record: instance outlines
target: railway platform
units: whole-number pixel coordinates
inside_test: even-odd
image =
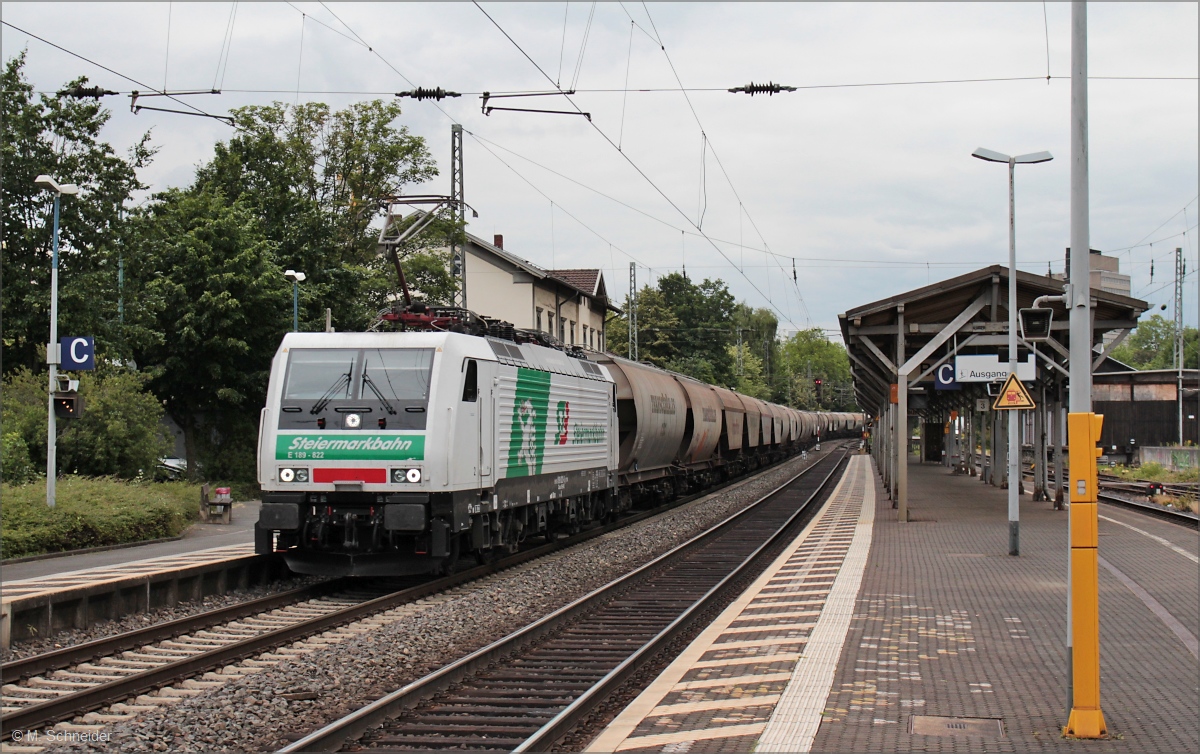
[[[131,545],[116,548],[80,552],[33,559],[19,559],[4,563],[0,583],[47,577],[90,569],[118,566],[134,561],[176,555],[208,549],[253,543],[253,529],[258,517],[259,501],[234,503],[231,524],[193,524],[181,539]]]
[[[254,555],[253,532],[257,503],[237,505],[242,508],[252,507],[256,510],[234,510],[234,525],[195,525],[182,539],[4,565],[0,586],[0,646],[7,648],[14,641],[53,634],[62,629],[86,627],[97,620],[109,619],[269,581],[287,570],[275,557]]]
[[[1105,504],[1100,509],[1101,700],[1109,732],[1107,739],[1084,742],[1061,736],[1066,718],[1066,513],[1021,497],[1021,556],[1009,556],[1005,492],[932,464],[910,463],[910,522],[901,524],[867,456],[855,456],[826,508],[789,547],[718,619],[586,748],[594,752],[1060,751],[1171,752],[1200,750],[1197,647],[1200,592],[1197,531]]]

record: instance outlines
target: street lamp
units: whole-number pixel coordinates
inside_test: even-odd
[[[1051,154],[1045,151],[1016,156],[1009,156],[979,147],[971,156],[987,161],[1007,163],[1009,167],[1009,268],[1008,307],[1008,343],[1010,376],[1017,372],[1018,357],[1017,342],[1017,293],[1015,239],[1015,212],[1014,187],[1015,165],[1047,162],[1053,159]],[[1021,481],[1020,469],[1019,424],[1017,417],[1010,417],[1008,431],[1008,491],[1009,555],[1019,555],[1019,499],[1018,492]]]
[[[60,205],[61,196],[78,194],[78,186],[74,184],[60,184],[51,176],[42,174],[35,179],[35,186],[54,192],[54,207],[53,222],[50,336],[47,351],[47,361],[49,368],[49,380],[46,496],[48,507],[55,508],[56,484],[56,418],[54,408],[54,395],[57,388],[57,367],[59,362],[57,328],[58,257]]]
[[[305,273],[289,269],[284,272],[285,278],[293,282],[293,331],[298,333],[298,283],[304,281],[306,277]]]

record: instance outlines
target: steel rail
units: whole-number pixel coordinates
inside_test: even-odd
[[[28,730],[83,714],[207,671],[393,608],[576,545],[678,507],[771,469],[774,463],[728,481],[722,485],[676,499],[667,504],[534,548],[482,565],[255,636],[150,669],[145,672],[83,689],[76,693],[34,704],[0,716],[0,736],[15,730]],[[39,664],[46,670],[62,668],[58,661],[77,650],[88,654],[82,661],[95,658],[104,643],[121,651],[147,643],[146,636],[176,624],[193,621],[189,631],[213,625],[211,621],[202,626],[197,623],[211,614],[206,613],[82,645],[36,656],[4,665],[4,679],[8,681],[10,664],[18,677],[28,677]],[[255,602],[283,601],[290,593],[284,593]],[[157,640],[182,635],[173,628],[171,636],[158,636]],[[235,611],[254,602],[220,610]],[[283,605],[274,604],[266,610]]]
[[[615,594],[673,559],[718,535],[743,517],[749,515],[761,504],[783,491],[794,482],[823,463],[824,458],[740,511],[638,568],[526,626],[387,695],[281,749],[280,754],[316,751],[335,751],[347,742],[360,736],[371,727],[408,708],[413,707],[476,671],[484,669],[501,657],[531,643],[596,606],[613,598]],[[777,538],[823,489],[845,458],[844,452],[816,490],[793,516],[771,538]],[[648,655],[642,654],[636,663],[627,661],[609,675],[621,671],[622,677],[636,669]],[[678,617],[671,625],[677,633],[684,623]],[[699,608],[687,612],[693,616],[704,610]],[[760,553],[768,545],[764,543],[753,552]],[[727,585],[731,578],[727,576],[719,585]],[[716,587],[704,596],[711,599]],[[653,640],[661,647],[660,634]]]
[[[596,684],[582,694],[517,748],[513,752],[529,752],[550,751],[551,746],[561,740],[599,704],[617,689],[647,662],[683,633],[747,572],[756,567],[759,561],[775,542],[788,535],[794,523],[801,515],[806,513],[810,503],[826,488],[848,454],[843,455],[802,507],[798,509],[764,542],[739,565],[651,640],[631,655]]]
[[[1110,494],[1100,493],[1098,498],[1104,502],[1135,510],[1142,513],[1164,519],[1180,525],[1195,529],[1200,528],[1200,518],[1195,514],[1170,508],[1153,503],[1137,501]]]
[[[311,585],[162,623],[5,663],[2,667],[2,683],[9,683],[138,647],[154,642],[177,637],[191,632],[293,604],[304,600],[325,596],[346,585],[343,580],[335,580]]]
[[[1154,516],[1191,528],[1200,528],[1200,518],[1197,514],[1172,508],[1152,502],[1143,502],[1103,492],[1105,489],[1118,491],[1130,494],[1143,494],[1139,490],[1130,488],[1143,488],[1151,483],[1142,481],[1130,482],[1111,475],[1100,474],[1099,483],[1102,490],[1098,497],[1100,501],[1134,510],[1147,515]],[[1169,492],[1183,496],[1197,497],[1195,492],[1188,487],[1196,483],[1164,484],[1164,486]],[[1053,482],[1054,478],[1052,474],[1048,477]]]

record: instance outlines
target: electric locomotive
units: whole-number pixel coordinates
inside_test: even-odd
[[[290,568],[297,573],[368,576],[420,573],[451,567],[463,551],[508,551],[530,535],[544,534],[615,513],[616,404],[614,383],[605,367],[552,348],[454,332],[393,332],[389,333],[288,333],[273,360],[266,406],[260,416],[258,475],[264,496],[256,536],[256,551],[281,550]]]
[[[294,573],[369,576],[445,572],[468,552],[480,559],[512,550],[529,537],[555,538],[557,531],[608,518],[643,501],[654,501],[697,490],[791,455],[825,438],[851,435],[863,426],[862,414],[807,412],[773,404],[641,363],[566,347],[541,334],[459,310],[412,305],[385,315],[409,329],[398,332],[286,334],[272,364],[266,405],[260,416],[258,473],[263,499],[255,540],[257,553],[281,552]]]

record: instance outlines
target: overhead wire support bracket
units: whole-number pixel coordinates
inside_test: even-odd
[[[132,113],[137,114],[144,110],[211,118],[231,126],[235,126],[235,119],[230,116],[222,116],[201,112],[192,112],[141,105],[137,105],[138,99],[150,97],[169,97],[173,98],[177,96],[200,94],[221,94],[221,90],[215,89],[208,90],[170,91],[154,91],[147,93],[143,93],[138,90],[133,90],[130,95],[131,100],[130,109]]]
[[[765,84],[756,84],[752,82],[750,84],[728,89],[729,93],[745,93],[752,96],[764,93],[771,95],[776,93],[796,91],[796,87],[768,82]]]
[[[394,95],[397,97],[407,97],[419,100],[433,99],[439,101],[445,98],[456,98],[462,95],[457,92],[444,90],[440,87],[434,88],[428,88],[418,87],[408,91],[398,92]]]
[[[482,101],[481,110],[485,116],[489,115],[494,111],[504,111],[573,115],[581,115],[591,122],[591,114],[587,112],[520,108],[488,106],[489,99],[525,97],[569,95],[576,94],[574,89],[568,90],[546,92],[495,94],[485,91],[481,97]]]

